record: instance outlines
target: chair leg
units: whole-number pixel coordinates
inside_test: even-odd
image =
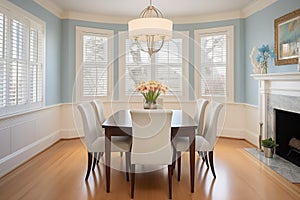
[[[208,157],[207,156],[207,152],[203,152],[204,156],[204,159],[206,163],[207,168],[209,168]]]
[[[199,156],[202,158],[203,162],[205,162],[205,159],[204,152],[200,151],[198,151]]]
[[[176,151],[173,151],[172,158],[172,163],[173,169],[175,169],[176,163],[176,158],[177,160],[176,155]],[[172,173],[172,175],[173,175],[173,174]]]
[[[168,165],[168,175],[169,189],[169,199],[172,199],[172,176],[173,166],[172,165]]]
[[[98,153],[96,152],[94,152],[94,159],[92,169],[94,171],[95,166],[97,162]]]
[[[177,158],[178,172],[178,181],[180,181],[181,173],[181,152],[177,152]]]
[[[126,163],[125,161],[126,167],[126,180],[129,181],[129,172],[130,158],[130,152],[127,152],[125,153],[126,157]]]
[[[103,155],[103,152],[101,152],[98,154],[97,163],[96,163],[98,166],[99,162],[99,161]]]
[[[88,165],[85,179],[87,182],[90,173],[92,162],[92,157],[93,157],[91,152],[88,152]]]
[[[216,177],[215,170],[214,170],[213,155],[213,151],[209,151],[209,160],[212,173],[214,177],[215,179]]]
[[[133,200],[134,196],[134,192],[135,178],[135,164],[131,164],[131,197]]]

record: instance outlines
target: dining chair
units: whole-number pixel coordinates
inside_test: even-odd
[[[217,134],[218,120],[220,112],[223,106],[223,104],[216,102],[211,102],[208,106],[203,133],[203,135],[196,135],[195,140],[195,150],[199,152],[203,152],[207,153],[208,152],[210,168],[215,179],[216,177],[214,166],[213,157],[214,147],[216,142]],[[188,150],[190,145],[189,142],[188,138],[181,137],[177,137],[173,139],[173,144],[177,152],[184,152]],[[181,160],[181,156],[177,156],[178,170],[178,181],[180,181]],[[200,120],[199,123],[201,123]]]
[[[85,178],[85,180],[89,180],[88,179],[91,169],[93,157],[93,153],[101,153],[105,152],[105,140],[104,129],[98,125],[94,109],[90,103],[83,103],[78,105],[78,109],[81,115],[83,127],[84,135],[84,139],[88,155],[88,163],[87,170]],[[130,150],[131,142],[129,138],[118,137],[114,137],[111,141],[112,145],[111,146],[111,151],[114,152],[129,152]],[[126,169],[126,176],[128,182],[129,178],[128,169]],[[128,163],[126,163],[126,168],[128,165]],[[94,161],[95,163],[95,158]]]
[[[104,133],[104,129],[102,128],[102,124],[105,120],[106,119],[105,116],[104,108],[103,104],[101,100],[92,100],[91,103],[95,111],[98,124],[100,128],[102,133]],[[103,155],[103,153],[94,153],[94,160],[92,170],[94,170],[96,164],[98,164],[100,159],[101,155]],[[128,138],[126,139],[129,140],[130,140],[129,136],[119,136],[119,138],[124,137]],[[129,152],[127,152],[126,155],[126,159],[130,158],[129,157]],[[124,152],[120,152],[120,156],[122,157],[123,153]]]
[[[130,111],[132,122],[132,138],[131,161],[131,198],[134,198],[135,172],[135,165],[168,165],[169,198],[172,199],[172,160],[173,148],[171,144],[171,130],[172,110],[132,110]]]
[[[196,135],[203,135],[203,132],[205,113],[206,108],[209,102],[208,100],[201,98],[199,99],[197,99],[196,103],[194,116],[194,120],[198,125],[196,131],[195,130]]]
[[[203,135],[203,129],[204,125],[205,115],[206,108],[209,102],[207,99],[200,98],[196,100],[196,103],[194,117],[194,121],[198,124],[196,129],[195,132],[196,135]],[[207,154],[206,152],[202,152],[198,151],[199,156],[202,157],[203,161],[205,162],[207,167],[209,168],[208,160],[207,158]],[[177,157],[180,156],[181,156],[181,152],[177,152]],[[178,176],[178,180],[180,180],[180,176]]]
[[[195,135],[203,135],[203,131],[205,114],[206,108],[209,102],[208,100],[201,98],[199,99],[197,99],[195,109],[194,117],[194,121],[198,124],[196,129],[195,131]],[[177,158],[181,157],[181,151],[180,151],[176,149],[176,153],[178,168],[178,181],[180,181],[181,162],[181,161],[182,160]],[[207,167],[209,167],[208,162],[207,156],[205,152],[202,152],[198,151],[199,155],[201,155],[202,158],[204,162],[206,162]],[[175,166],[175,160],[175,158],[173,162],[174,162],[173,166]],[[183,151],[187,151],[187,148],[186,150]]]

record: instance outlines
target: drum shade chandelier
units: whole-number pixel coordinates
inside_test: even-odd
[[[164,42],[171,39],[172,35],[173,22],[170,20],[164,18],[162,12],[158,9],[152,5],[152,0],[150,0],[150,5],[146,8],[139,14],[139,18],[132,20],[128,22],[128,27],[129,37],[136,42],[141,50],[148,53],[150,57],[155,53],[161,50],[164,44]],[[143,48],[141,44],[142,42],[146,42],[147,48]]]

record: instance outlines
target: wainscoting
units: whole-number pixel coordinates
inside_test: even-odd
[[[35,111],[0,119],[0,177],[6,174],[56,142],[61,139],[76,138],[83,136],[79,114],[76,108],[73,104],[61,104],[48,107]],[[237,103],[228,103],[225,107],[221,120],[220,127],[221,132],[219,136],[233,138],[244,139],[253,144],[258,146],[258,136],[259,132],[258,117],[258,108],[252,105]],[[117,101],[112,103],[104,102],[106,118],[114,112],[121,109],[137,109],[142,108],[142,103],[138,102],[134,103],[122,102]],[[184,102],[180,104],[173,102],[165,102],[163,107],[173,109],[183,109],[193,117],[194,112],[194,102]]]

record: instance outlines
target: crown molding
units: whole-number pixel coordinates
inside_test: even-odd
[[[255,2],[247,6],[241,10],[241,15],[242,13],[241,17],[243,18],[246,18],[259,11],[265,8],[278,1],[279,0],[255,0]]]
[[[278,1],[279,0],[254,0],[251,4],[241,10],[230,12],[219,13],[207,15],[189,16],[171,16],[167,18],[172,20],[175,24],[181,24],[200,23],[221,21],[228,20],[246,18]],[[37,3],[58,17],[62,19],[71,19],[84,21],[105,23],[126,24],[134,17],[124,16],[111,16],[87,13],[71,11],[65,11],[57,5],[49,0],[33,0]]]
[[[169,19],[173,21],[173,23],[178,24],[200,23],[209,22],[228,20],[241,18],[241,13],[238,11],[234,12],[230,12],[214,14],[210,15],[188,16],[182,16],[166,17]],[[63,19],[70,19],[87,21],[92,22],[112,23],[121,24],[127,24],[129,20],[133,19],[132,17],[124,16],[112,16],[98,15],[85,13],[77,12],[69,11],[71,12],[65,12],[62,16]]]
[[[50,12],[58,17],[58,18],[62,18],[62,16],[64,12],[64,10],[54,3],[48,0],[32,0]]]
[[[236,11],[232,12],[227,12],[214,14],[208,15],[189,16],[179,16],[167,17],[171,20],[176,24],[184,24],[197,23],[201,23],[212,22],[228,20],[237,19],[241,18],[241,14],[240,11]]]
[[[70,11],[66,11],[68,12],[64,12],[61,17],[63,19],[69,19],[86,21],[93,22],[107,23],[122,24],[127,24],[129,20],[133,19],[127,16],[113,16],[101,15],[93,14],[78,12]]]

